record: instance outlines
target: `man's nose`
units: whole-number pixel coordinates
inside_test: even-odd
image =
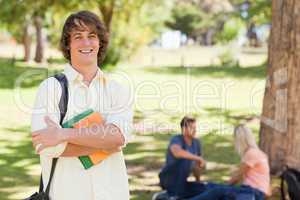
[[[88,38],[83,38],[82,43],[84,45],[90,45],[91,43],[90,39]]]

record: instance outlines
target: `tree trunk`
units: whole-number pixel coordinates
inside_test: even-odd
[[[111,24],[113,16],[115,5],[115,0],[111,0],[105,3],[100,3],[99,8],[99,10],[101,14],[105,25],[108,33],[110,33],[111,29]]]
[[[300,169],[300,80],[300,18],[300,1],[292,0],[272,0],[272,26],[269,47],[268,73],[263,104],[263,110],[261,119],[260,140],[260,146],[269,156],[271,171],[274,174],[281,171],[285,165]]]
[[[42,30],[43,24],[43,18],[39,16],[35,16],[34,19],[34,23],[36,31],[36,45],[35,56],[34,60],[38,63],[41,63],[43,61],[44,57],[44,39]]]
[[[205,34],[205,46],[209,46],[213,45],[213,38],[215,34],[215,30],[212,28],[208,28],[207,32]]]
[[[24,26],[23,32],[23,36],[22,40],[24,49],[24,61],[28,62],[30,60],[31,56],[31,51],[32,37],[30,29],[30,24],[28,23],[27,22]]]

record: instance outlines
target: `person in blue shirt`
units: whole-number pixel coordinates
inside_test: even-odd
[[[187,198],[192,197],[201,193],[205,190],[205,185],[200,182],[200,176],[201,170],[203,170],[205,166],[205,161],[202,157],[201,142],[195,138],[196,134],[196,119],[189,116],[185,116],[180,123],[182,133],[171,138],[170,143],[168,147],[166,158],[166,163],[159,174],[160,186],[165,190],[166,190],[169,196],[174,197],[174,199]],[[191,173],[193,173],[197,181],[192,182],[187,180]]]

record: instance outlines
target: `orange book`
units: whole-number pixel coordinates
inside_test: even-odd
[[[95,112],[91,109],[88,110],[74,117],[63,124],[63,128],[82,128],[91,127],[96,124],[102,124],[104,121],[103,117],[97,112]],[[79,159],[83,165],[85,169],[87,169],[107,158],[110,154],[110,153],[104,151],[100,151],[86,156],[80,156]]]

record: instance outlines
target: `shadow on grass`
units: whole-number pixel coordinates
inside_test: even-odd
[[[137,123],[143,121],[141,120],[145,119],[145,117],[144,113],[138,110],[135,110],[133,121],[133,123]]]
[[[6,139],[1,139],[0,142],[2,149],[5,153],[1,153],[0,160],[0,189],[0,200],[10,200],[10,195],[13,195],[16,191],[12,189],[15,188],[33,186],[37,186],[39,182],[39,176],[34,176],[30,175],[30,167],[39,163],[39,158],[34,152],[31,141],[29,136],[25,137],[20,140],[15,140],[9,137]],[[29,127],[14,128],[16,129],[9,128],[5,128],[5,134],[11,135],[16,134],[24,134],[29,133]]]
[[[236,153],[233,146],[233,140],[232,135],[226,134],[222,135],[222,134],[211,133],[201,137],[201,141],[203,146],[203,151],[204,157],[207,161],[214,162],[220,164],[227,164],[231,165],[235,164],[239,162],[239,157]]]
[[[131,190],[130,193],[132,196],[133,197],[129,199],[133,200],[151,200],[153,193],[153,191],[142,189],[133,189],[135,190]]]
[[[57,72],[58,71],[52,70],[48,70],[47,68],[33,67],[32,67],[28,64],[21,62],[18,60],[14,61],[11,59],[4,58],[0,58],[0,88],[11,89],[15,87],[28,88],[33,87],[38,85],[41,81]]]
[[[175,66],[165,67],[152,67],[154,68],[147,67],[145,70],[152,73],[166,74],[173,75],[188,75],[196,77],[203,77],[222,78],[226,77],[227,78],[238,78],[236,79],[245,78],[256,78],[261,79],[266,77],[266,66],[264,63],[264,65],[249,67],[244,67],[246,68],[234,66],[230,67],[231,66],[222,67],[218,66],[196,67],[191,67],[187,68]]]
[[[170,134],[162,133],[154,133],[150,134],[146,134],[142,136],[144,140],[142,140],[128,144],[126,148],[124,150],[124,154],[128,156],[127,157],[126,162],[127,166],[144,166],[146,170],[147,169],[158,169],[162,166],[164,161],[164,157],[169,140],[172,136]]]

